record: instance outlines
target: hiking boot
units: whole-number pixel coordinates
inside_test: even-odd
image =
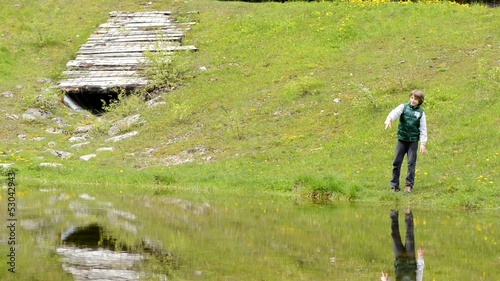
[[[410,185],[406,185],[404,192],[407,193],[411,193],[412,191],[412,187]]]

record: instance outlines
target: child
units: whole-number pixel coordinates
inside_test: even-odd
[[[401,167],[405,154],[407,154],[408,169],[406,179],[405,190],[406,194],[412,192],[414,184],[416,162],[417,156],[418,141],[420,140],[420,151],[423,155],[427,153],[426,145],[427,141],[427,133],[426,118],[425,114],[420,106],[424,101],[424,93],[419,90],[413,90],[410,95],[409,103],[400,105],[390,112],[385,121],[385,129],[389,128],[395,119],[400,118],[397,135],[398,140],[397,142],[393,164],[391,184],[391,191],[400,191],[399,182]]]

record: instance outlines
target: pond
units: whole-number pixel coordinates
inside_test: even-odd
[[[395,258],[391,233],[391,209],[398,210],[399,230],[405,244],[405,210],[408,206],[382,206],[373,204],[349,203],[314,204],[270,194],[255,195],[250,192],[223,193],[205,192],[186,193],[175,191],[146,195],[129,195],[98,192],[94,194],[42,189],[15,193],[16,213],[11,218],[7,212],[7,190],[3,189],[1,220],[7,225],[2,232],[2,245],[1,280],[269,280],[379,280],[382,270],[394,281],[395,269]],[[415,247],[423,247],[425,266],[422,280],[497,280],[500,275],[500,215],[498,211],[478,211],[474,212],[426,207],[410,208],[413,218]],[[10,243],[15,240],[15,249]]]

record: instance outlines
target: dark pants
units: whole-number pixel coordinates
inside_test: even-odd
[[[406,177],[406,184],[413,188],[415,175],[415,171],[417,156],[418,142],[407,142],[398,140],[396,147],[394,160],[393,162],[393,166],[391,184],[391,188],[400,189],[400,176],[401,168],[404,158],[405,154],[407,154],[408,171]]]
[[[393,248],[395,259],[394,265],[395,267],[395,273],[396,281],[403,280],[416,280],[416,271],[417,267],[416,263],[415,252],[414,225],[412,213],[405,215],[406,233],[405,245],[403,245],[399,229],[398,212],[392,210],[390,215],[391,221],[391,235],[393,242]]]

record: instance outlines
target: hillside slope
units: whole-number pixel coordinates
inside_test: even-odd
[[[26,181],[36,185],[64,185],[70,183],[90,183],[99,186],[117,185],[152,187],[163,186],[183,188],[222,189],[242,188],[252,190],[302,193],[310,196],[315,192],[325,192],[329,197],[355,200],[398,201],[401,196],[389,194],[389,179],[395,141],[395,129],[383,131],[383,122],[388,112],[399,104],[407,102],[410,90],[417,88],[426,92],[425,111],[428,117],[429,137],[429,155],[419,156],[416,190],[411,200],[447,205],[499,207],[499,141],[500,31],[499,9],[443,3],[386,3],[380,2],[255,4],[206,0],[175,4],[180,19],[198,22],[186,37],[186,43],[197,46],[200,52],[175,57],[184,67],[192,70],[181,87],[160,97],[166,103],[153,107],[146,107],[137,96],[123,100],[121,105],[100,117],[72,112],[59,104],[60,94],[49,90],[37,82],[40,78],[53,77],[64,67],[65,61],[79,46],[76,42],[64,42],[55,36],[52,43],[34,47],[47,58],[43,70],[32,70],[30,78],[10,78],[1,91],[12,91],[15,98],[2,98],[2,112],[6,117],[2,125],[1,163],[12,163]],[[137,135],[119,142],[110,142],[108,132],[114,121],[140,113],[140,121],[119,127],[121,133],[137,131]],[[22,119],[22,114],[31,107],[42,107],[53,115],[31,121]],[[41,58],[18,52],[18,61],[34,63]],[[58,29],[50,23],[60,20],[61,14],[45,20],[48,34]],[[101,12],[85,29],[86,35],[106,15]],[[73,153],[67,160],[58,157],[53,150]],[[75,129],[91,124],[87,133],[75,133]],[[62,164],[59,168],[39,167],[40,163]],[[79,160],[80,155],[97,154],[90,161]],[[68,54],[50,63],[50,57],[62,52]],[[69,126],[55,124],[54,117],[61,117]],[[19,73],[18,64],[11,64],[10,73]],[[70,142],[70,138],[87,134],[87,138]],[[129,2],[123,9],[140,9]],[[95,151],[103,147],[113,147],[113,151]],[[61,129],[59,134],[49,133],[50,129]],[[90,142],[77,148],[72,145],[84,142]],[[23,89],[15,89],[16,84],[23,84]],[[165,9],[158,4],[150,8]]]

